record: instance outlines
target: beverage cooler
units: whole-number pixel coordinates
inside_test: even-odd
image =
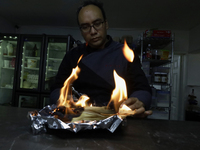
[[[16,59],[18,56],[17,50],[19,46],[19,35],[7,34],[0,34],[0,104],[6,105],[10,105],[12,101],[12,94],[15,88],[15,86],[13,86],[15,82],[16,70],[17,63],[17,59]]]
[[[75,41],[70,35],[66,36],[58,36],[36,35],[21,35],[19,50],[20,55],[19,58],[19,64],[17,67],[17,71],[16,88],[12,95],[14,95],[13,100],[13,105],[20,107],[37,108],[41,108],[49,104],[49,100],[50,88],[54,81],[54,78],[57,73],[60,64],[66,52],[71,49]]]

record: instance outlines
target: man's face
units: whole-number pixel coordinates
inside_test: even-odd
[[[106,42],[106,38],[107,34],[108,24],[104,19],[101,11],[97,6],[93,5],[89,5],[84,7],[80,10],[78,17],[79,23],[79,25],[85,27],[83,26],[93,25],[97,23],[98,24],[99,22],[103,22],[101,25],[103,26],[99,29],[98,30],[93,27],[91,27],[90,31],[86,32],[83,32],[81,29],[81,33],[86,42],[87,43],[93,48],[101,49],[104,48]]]

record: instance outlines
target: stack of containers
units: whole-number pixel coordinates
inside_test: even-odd
[[[153,69],[154,75],[154,81],[152,82],[159,84],[161,87],[159,91],[158,89],[156,93],[157,97],[157,106],[160,107],[168,107],[169,103],[170,96],[169,85],[169,72],[170,68],[168,67],[156,67]]]

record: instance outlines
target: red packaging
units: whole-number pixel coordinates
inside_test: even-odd
[[[11,67],[14,68],[15,66],[15,62],[16,58],[12,58],[11,63]]]
[[[145,33],[145,37],[157,37],[170,38],[171,36],[171,30],[146,30]]]

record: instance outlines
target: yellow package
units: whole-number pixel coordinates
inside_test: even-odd
[[[169,50],[161,50],[161,60],[168,60],[169,54]]]

